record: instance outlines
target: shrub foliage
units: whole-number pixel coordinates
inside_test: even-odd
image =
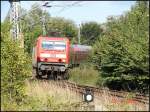
[[[94,49],[93,53],[92,60],[97,68],[100,72],[103,78],[98,81],[99,84],[102,84],[107,86],[111,88],[120,89],[124,89],[128,90],[132,89],[137,90],[144,92],[146,90],[148,90],[149,70],[149,46],[148,48],[149,42],[149,11],[148,2],[144,1],[140,1],[135,3],[137,4],[130,9],[132,10],[126,13],[126,14],[119,17],[113,17],[107,22],[106,26],[107,30],[105,32],[94,45]]]
[[[2,23],[1,29],[1,86],[2,104],[4,104],[4,102],[7,98],[8,101],[15,101],[19,103],[22,99],[24,96],[24,82],[26,78],[30,75],[31,75],[31,65],[29,56],[25,53],[24,54],[24,50],[20,47],[19,46],[19,41],[14,41],[10,38],[9,31],[10,27],[8,23]]]

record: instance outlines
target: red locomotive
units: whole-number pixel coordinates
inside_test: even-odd
[[[90,46],[77,45],[73,45],[71,46],[68,38],[62,37],[44,37],[40,36],[36,41],[36,42],[33,48],[32,59],[33,70],[34,68],[36,71],[36,77],[39,78],[44,75],[47,75],[48,78],[52,76],[54,79],[58,79],[58,78],[62,79],[66,79],[68,78],[68,74],[67,72],[69,67],[73,66],[74,65],[79,65],[81,61],[85,59],[87,56],[91,48]]]

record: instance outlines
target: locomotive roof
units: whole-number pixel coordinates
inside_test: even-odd
[[[76,50],[83,51],[91,50],[93,48],[90,46],[77,44],[75,44],[71,46],[72,48]]]
[[[67,40],[65,39],[69,40],[68,39],[67,37],[52,37],[44,36],[46,37],[42,36],[40,36],[39,35],[38,40],[40,39],[53,40]]]

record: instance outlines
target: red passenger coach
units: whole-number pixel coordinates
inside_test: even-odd
[[[88,58],[88,54],[89,56],[91,49],[92,51],[92,47],[90,46],[85,45],[73,44],[75,45],[71,45],[70,48],[70,61],[69,61],[71,66],[77,66]]]
[[[32,63],[33,67],[36,71],[36,75],[38,78],[42,76],[43,75],[47,75],[48,77],[59,78],[68,78],[67,71],[69,64],[69,54],[70,46],[69,39],[62,37],[64,38],[58,37],[44,37],[40,36],[36,41],[34,48],[33,46]]]

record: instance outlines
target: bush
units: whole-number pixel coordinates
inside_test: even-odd
[[[143,2],[137,2],[135,6],[133,7],[132,7],[131,11],[119,17],[120,18],[112,17],[107,23],[107,29],[104,35],[99,38],[99,39],[100,40],[95,43],[94,48],[92,59],[93,62],[101,74],[103,78],[98,81],[98,83],[102,83],[110,88],[115,89],[133,90],[137,90],[141,92],[145,92],[149,90],[149,86],[148,82],[149,78],[149,49],[148,45],[149,39],[148,35],[149,31],[149,20],[148,22],[149,16],[149,9],[146,1]]]
[[[1,94],[2,98],[1,100],[2,104],[6,102],[3,102],[6,100],[11,102],[15,102],[18,104],[21,102],[24,96],[24,83],[25,79],[31,75],[31,61],[29,55],[25,53],[24,52],[23,48],[21,48],[20,49],[19,44],[20,46],[19,41],[13,41],[9,36],[9,31],[10,27],[8,23],[2,23],[1,30],[2,28],[1,35],[1,66]],[[5,107],[3,107],[4,109],[5,111]]]

